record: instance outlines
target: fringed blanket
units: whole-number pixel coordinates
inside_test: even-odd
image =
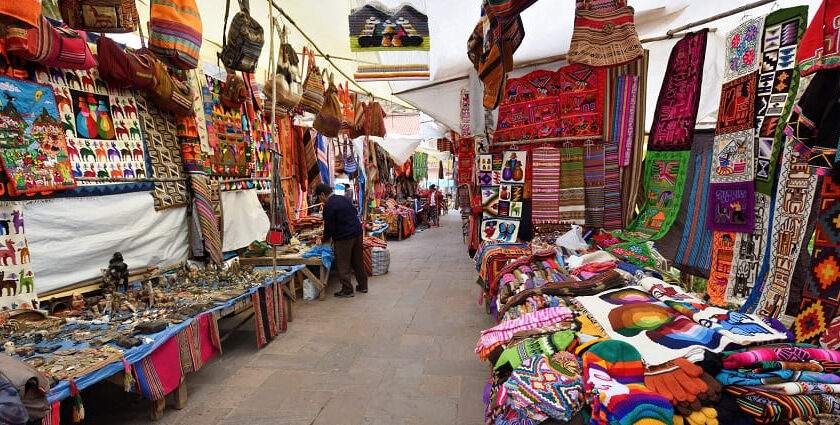
[[[584,166],[586,222],[586,226],[590,229],[598,229],[604,227],[605,191],[605,150],[604,145],[600,142],[589,143],[584,146]]]
[[[557,224],[559,220],[559,199],[561,168],[561,153],[560,149],[545,147],[532,150],[533,164],[532,197],[532,220],[534,227],[538,228],[540,224]]]
[[[623,228],[621,201],[621,180],[619,162],[619,146],[617,142],[611,141],[607,141],[604,146],[604,229],[611,231],[614,230],[619,230]]]
[[[563,147],[561,151],[560,198],[559,216],[561,221],[570,222],[583,225],[585,221],[585,187],[583,167],[583,148],[579,147]]]

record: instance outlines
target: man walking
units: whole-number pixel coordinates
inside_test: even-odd
[[[356,290],[363,293],[367,293],[367,274],[364,267],[363,250],[362,225],[358,218],[357,213],[350,200],[343,196],[335,196],[331,188],[324,184],[319,184],[315,190],[315,195],[323,205],[323,218],[324,224],[323,243],[333,240],[335,261],[339,274],[342,289],[334,294],[337,297],[354,297],[354,292],[351,280],[351,268],[357,282]]]

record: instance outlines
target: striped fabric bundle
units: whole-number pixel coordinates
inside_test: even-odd
[[[200,225],[201,235],[204,242],[204,249],[213,263],[220,265],[223,261],[221,236],[219,228],[219,224],[211,201],[211,190],[209,186],[209,179],[204,173],[193,172],[189,174],[194,197],[194,210],[197,214]]]
[[[604,227],[605,195],[605,148],[603,144],[598,143],[585,146],[584,157],[585,207],[586,226],[590,229],[596,229]]]
[[[149,37],[149,49],[167,61],[173,66],[180,69],[193,69],[198,66],[202,41],[202,24],[198,8],[194,0],[152,0],[150,8]]]
[[[560,187],[561,153],[558,148],[545,147],[532,150],[533,160],[532,199],[532,221],[534,225],[543,224],[555,224],[559,222],[559,193]]]
[[[608,141],[604,145],[604,208],[603,227],[607,230],[619,230],[623,228],[621,201],[621,185],[619,163],[619,146],[618,142]]]
[[[738,386],[725,386],[724,390],[735,397],[738,407],[744,412],[753,417],[758,424],[779,423],[785,423],[796,418],[813,418],[820,414],[840,414],[840,403],[833,394],[812,394],[790,395]]]
[[[492,328],[483,330],[475,350],[483,362],[487,360],[488,356],[495,348],[507,343],[516,332],[533,329],[566,321],[570,321],[574,318],[571,310],[567,307],[552,307],[523,315],[513,320],[503,322]]]
[[[619,163],[622,167],[630,165],[635,137],[636,107],[638,97],[639,81],[639,77],[634,75],[621,75],[616,79],[613,94],[612,124],[611,131],[611,139],[619,144]]]
[[[397,81],[420,80],[428,80],[430,77],[430,72],[428,64],[377,64],[375,65],[359,65],[357,72],[353,74],[356,81]]]
[[[561,163],[559,211],[560,220],[577,224],[584,224],[585,220],[585,197],[583,163],[583,148],[579,147],[567,147],[562,149]]]

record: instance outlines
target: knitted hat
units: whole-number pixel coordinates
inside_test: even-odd
[[[583,381],[580,375],[580,366],[575,356],[567,352],[558,352],[550,358],[540,354],[526,358],[505,383],[504,388],[507,392],[508,401],[514,409],[532,419],[538,421],[543,421],[549,418],[569,421],[580,410],[584,402]]]
[[[549,356],[553,354],[566,349],[575,337],[575,331],[567,330],[538,338],[526,340],[504,350],[495,364],[495,369],[497,370],[505,366],[515,369],[519,367],[524,359],[535,355],[542,354]]]
[[[584,375],[587,391],[591,393],[593,416],[607,419],[610,423],[624,425],[651,425],[672,424],[674,412],[671,403],[663,397],[647,389],[644,384],[644,369],[639,352],[631,345],[622,341],[608,340],[592,346],[583,356]]]

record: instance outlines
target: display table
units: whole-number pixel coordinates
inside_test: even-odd
[[[303,266],[298,269],[295,277],[291,283],[290,294],[292,300],[296,300],[296,289],[298,284],[302,287],[303,278],[308,278],[319,289],[319,299],[324,300],[326,296],[326,288],[329,277],[329,271],[324,265],[320,257],[303,258],[301,254],[277,254],[275,263],[279,266]],[[273,265],[271,256],[263,257],[241,257],[239,261],[242,265],[259,266],[269,266]],[[318,267],[319,272],[317,276],[305,266],[314,266]]]
[[[122,383],[124,378],[123,373],[130,373],[138,379],[135,390],[152,402],[151,417],[154,421],[162,416],[166,395],[175,392],[174,407],[183,408],[186,404],[186,386],[182,385],[186,372],[195,371],[210,359],[221,352],[220,345],[225,336],[218,335],[217,321],[258,307],[254,301],[259,293],[287,285],[301,269],[305,269],[304,265],[292,265],[278,270],[278,279],[272,282],[270,275],[266,277],[264,284],[253,287],[234,297],[181,323],[173,324],[157,334],[144,335],[150,342],[124,351],[123,358],[74,379],[75,386],[80,390],[106,380]],[[52,415],[57,415],[61,401],[71,396],[70,381],[62,380],[51,388],[47,396],[53,410]],[[192,363],[192,367],[170,367],[186,363],[179,352],[179,346],[185,338],[185,333],[197,340],[203,340],[204,345],[187,363]],[[65,341],[60,349],[89,347],[89,343],[76,343],[72,341]],[[257,333],[263,331],[261,323],[257,323]],[[286,308],[287,314],[291,318],[291,308]],[[234,330],[242,326],[247,320],[236,326]],[[260,339],[258,334],[258,348]]]

